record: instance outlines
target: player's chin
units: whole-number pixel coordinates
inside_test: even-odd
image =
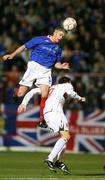
[[[58,38],[56,41],[57,43],[61,41],[59,40]]]

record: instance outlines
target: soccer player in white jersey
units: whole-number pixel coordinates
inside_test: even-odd
[[[61,169],[64,172],[69,173],[69,171],[67,167],[64,163],[63,161],[63,157],[66,147],[66,145],[70,137],[69,131],[69,127],[68,122],[65,115],[64,116],[63,107],[65,100],[69,97],[70,97],[79,101],[84,102],[86,101],[85,97],[80,97],[73,89],[73,87],[71,83],[70,78],[66,77],[62,77],[59,81],[59,84],[55,85],[50,88],[49,94],[45,104],[44,111],[44,118],[48,127],[56,133],[59,133],[60,137],[57,141],[54,147],[48,157],[45,161],[47,164],[50,170],[57,172],[56,171],[56,167]],[[20,113],[26,110],[26,106],[32,96],[38,92],[40,92],[40,89],[36,88],[38,89],[33,89],[29,92],[26,95],[23,100],[21,105],[19,106],[18,111]],[[57,159],[55,163],[53,162],[56,157]]]
[[[30,40],[23,45],[16,49],[13,53],[5,55],[2,58],[4,61],[13,59],[13,58],[21,53],[26,50],[31,50],[30,56],[30,60],[28,63],[27,69],[22,79],[19,83],[20,86],[18,90],[15,94],[15,99],[23,97],[27,91],[33,84],[33,83],[36,79],[36,85],[41,88],[41,93],[40,112],[40,121],[43,121],[43,110],[48,93],[50,87],[52,83],[51,72],[51,68],[54,66],[59,69],[69,69],[69,64],[67,63],[61,63],[61,54],[62,50],[59,44],[59,43],[63,38],[65,34],[65,32],[63,28],[56,28],[51,36],[41,36],[35,37]]]

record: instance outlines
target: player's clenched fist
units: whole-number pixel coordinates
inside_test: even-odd
[[[86,98],[85,97],[81,97],[80,102],[86,102]]]
[[[11,59],[13,59],[13,55],[11,54],[7,54],[9,55],[5,55],[1,58],[5,61]]]
[[[70,67],[69,63],[66,62],[62,64],[63,69],[70,69]]]
[[[22,104],[20,104],[17,111],[19,113],[25,112],[26,110],[26,105]]]

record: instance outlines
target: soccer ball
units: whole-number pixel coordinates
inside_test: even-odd
[[[70,17],[67,17],[63,22],[63,27],[66,31],[70,31],[75,29],[77,25],[77,23],[75,19]]]

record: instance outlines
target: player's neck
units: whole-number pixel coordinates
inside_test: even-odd
[[[46,36],[53,42],[56,42],[54,37],[50,35]]]

